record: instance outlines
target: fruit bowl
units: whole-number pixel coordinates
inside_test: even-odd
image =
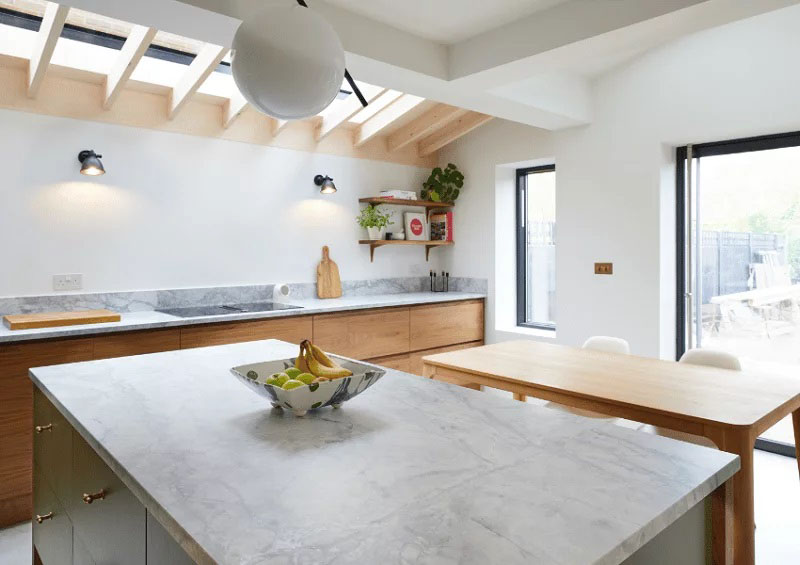
[[[261,362],[234,367],[230,370],[241,382],[256,393],[269,399],[273,407],[291,410],[297,416],[304,416],[309,410],[331,406],[336,409],[343,403],[356,396],[374,384],[384,375],[385,371],[376,366],[333,356],[329,356],[343,367],[352,371],[353,375],[328,381],[314,383],[289,390],[266,383],[267,378],[274,374],[295,366],[295,359]]]

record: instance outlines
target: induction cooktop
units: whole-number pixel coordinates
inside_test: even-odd
[[[291,305],[269,302],[254,302],[252,303],[243,303],[228,305],[204,306],[180,307],[174,308],[156,309],[157,312],[163,313],[183,318],[229,315],[239,313],[252,313],[276,311],[295,309],[300,309],[303,307]]]

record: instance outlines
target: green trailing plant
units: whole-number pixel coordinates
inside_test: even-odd
[[[390,219],[394,212],[386,212],[373,205],[369,205],[362,209],[356,220],[362,228],[382,228],[394,223]]]
[[[449,163],[446,168],[437,167],[433,169],[428,179],[423,184],[423,188],[421,192],[421,196],[424,200],[428,200],[436,202],[453,202],[457,199],[464,184],[464,176],[458,169],[456,165]]]

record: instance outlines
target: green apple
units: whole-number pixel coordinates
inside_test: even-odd
[[[298,388],[306,385],[305,383],[299,380],[292,379],[285,382],[282,387],[285,390],[289,390]]]
[[[316,377],[313,374],[309,373],[302,373],[292,378],[301,381],[306,384],[309,385],[314,381]]]
[[[296,379],[298,375],[302,374],[301,370],[295,367],[290,367],[292,368],[288,368],[283,372],[291,379]]]
[[[283,387],[286,382],[290,380],[290,378],[287,374],[283,373],[275,373],[266,380],[266,384],[279,387]]]

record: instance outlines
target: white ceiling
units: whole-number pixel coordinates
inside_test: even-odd
[[[333,5],[427,39],[444,44],[453,44],[570,0],[324,0]]]

